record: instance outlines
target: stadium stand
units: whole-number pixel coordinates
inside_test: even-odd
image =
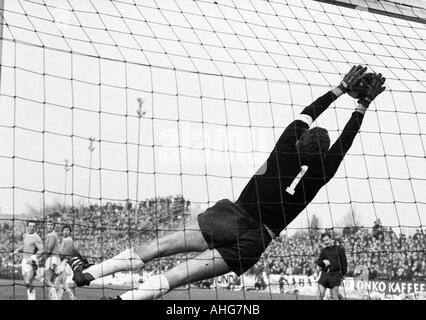
[[[111,257],[130,246],[152,239],[156,232],[167,232],[181,227],[190,216],[190,203],[181,196],[169,196],[146,200],[139,203],[139,218],[135,224],[136,208],[129,203],[125,205],[109,202],[102,206],[96,205],[70,208],[61,213],[47,208],[48,216],[56,219],[58,225],[69,224],[74,226],[73,238],[78,249],[93,262]],[[362,264],[368,268],[370,279],[395,280],[426,280],[426,256],[424,250],[426,246],[426,235],[424,229],[417,229],[413,234],[397,233],[391,228],[377,225],[370,227],[348,227],[334,232],[336,240],[345,247],[348,259],[348,276],[356,276],[355,267]],[[272,242],[258,263],[249,270],[248,274],[258,274],[264,272],[268,274],[311,275],[316,271],[316,260],[319,248],[320,230],[311,229],[307,231],[299,231],[292,235],[279,237]],[[23,222],[17,221],[12,225],[11,221],[0,222],[0,258],[1,263],[0,278],[12,278],[15,270],[15,277],[19,278],[19,259],[15,261],[15,268],[7,255],[16,248],[25,230]],[[163,272],[192,255],[181,255],[176,257],[156,260],[145,267],[145,271]],[[44,231],[40,222],[38,233],[43,236]]]

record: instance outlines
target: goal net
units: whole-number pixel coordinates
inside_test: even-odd
[[[230,274],[175,290],[176,297],[186,299],[219,299],[228,295],[236,299],[255,299],[261,295],[295,298],[316,295],[318,275],[317,263],[320,233],[327,229],[346,250],[348,261],[348,275],[340,291],[344,298],[422,298],[425,290],[426,265],[424,228],[426,219],[426,106],[426,37],[424,1],[333,1],[287,0],[275,1],[193,0],[0,0],[0,169],[0,254],[1,260],[0,299],[26,299],[19,258],[8,257],[21,243],[26,221],[36,219],[39,236],[46,236],[45,220],[54,219],[60,238],[62,226],[70,224],[75,245],[90,262],[100,262],[131,246],[143,243],[183,227],[199,213],[224,198],[236,200],[249,179],[265,161],[285,127],[311,102],[339,84],[352,65],[367,65],[371,71],[385,75],[387,89],[369,108],[359,133],[335,176],[317,195],[308,207],[274,240],[256,265],[237,280]],[[155,260],[136,273],[115,275],[97,281],[94,286],[78,291],[82,298],[96,299],[121,286],[135,286],[152,274],[160,273],[194,256],[189,253]],[[315,123],[329,130],[332,143],[337,138],[356,106],[355,99],[344,96],[330,106]]]

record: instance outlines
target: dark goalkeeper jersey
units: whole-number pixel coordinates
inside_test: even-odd
[[[310,128],[306,122],[299,120],[293,121],[284,131],[266,162],[266,171],[252,177],[242,192],[237,202],[254,218],[278,234],[282,230],[295,219],[298,214],[309,204],[318,192],[335,174],[346,153],[350,148],[363,120],[363,115],[355,110],[340,136],[328,151],[323,160],[318,159],[316,163],[308,165],[301,162],[296,147],[296,143],[304,132]],[[338,97],[330,90],[303,110],[302,114],[308,115],[314,120]]]

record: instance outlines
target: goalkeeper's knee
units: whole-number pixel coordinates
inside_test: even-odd
[[[125,271],[136,270],[142,267],[144,264],[143,262],[133,248],[132,249],[128,249],[124,251],[112,258],[118,265],[119,266],[121,270]]]

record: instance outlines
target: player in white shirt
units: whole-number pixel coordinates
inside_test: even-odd
[[[48,288],[48,296],[49,300],[58,300],[57,292],[54,283],[54,281],[58,273],[58,268],[60,264],[59,253],[59,238],[56,232],[55,227],[55,223],[52,221],[47,221],[47,232],[45,249],[44,254],[45,262],[44,267],[44,283]]]
[[[64,291],[67,293],[70,300],[76,300],[76,298],[72,291],[69,287],[67,281],[68,277],[73,275],[72,269],[70,267],[67,262],[69,257],[71,256],[74,245],[73,244],[73,240],[71,236],[72,229],[69,225],[65,225],[62,229],[63,238],[60,247],[60,259],[62,260],[59,269],[59,274],[55,281],[55,284],[57,288],[57,292],[58,300],[61,300]]]
[[[19,253],[23,253],[23,257],[21,265],[22,269],[22,273],[27,291],[28,300],[36,300],[36,291],[33,285],[33,282],[35,277],[39,259],[43,253],[43,242],[39,235],[36,232],[36,223],[33,221],[29,221],[27,225],[27,232],[23,236],[23,244],[14,251],[13,256]]]

